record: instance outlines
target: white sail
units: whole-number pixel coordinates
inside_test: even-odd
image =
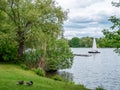
[[[94,37],[93,42],[92,50],[90,51],[87,52],[89,53],[101,53],[97,50],[96,41]]]
[[[92,50],[94,51],[97,51],[96,41],[94,37],[93,42]]]

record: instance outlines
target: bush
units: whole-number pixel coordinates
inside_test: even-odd
[[[102,86],[98,86],[95,90],[105,90]]]
[[[24,64],[19,65],[22,67],[20,68],[23,68],[25,70],[29,70],[29,67],[28,67]]]
[[[59,81],[63,81],[63,78],[58,75],[54,75],[56,76],[50,77],[53,79]]]
[[[35,69],[36,68],[32,69],[37,75],[42,76],[44,77],[45,75],[45,71],[43,69],[39,68]]]
[[[64,69],[69,68],[72,66],[73,60],[73,54],[66,40],[62,39],[58,39],[60,40],[56,40],[55,43],[55,44],[50,45],[50,42],[48,45],[46,53],[46,57],[45,61],[46,59],[46,63],[45,70],[48,71],[56,71],[60,69]]]
[[[30,68],[37,68],[38,67],[38,63],[40,59],[42,56],[42,50],[30,49],[28,49],[24,51],[24,63]]]
[[[17,55],[17,42],[15,42],[11,36],[12,35],[1,33],[0,34],[0,62],[7,62],[12,63],[10,62],[14,63],[12,62],[17,63],[17,60],[16,62],[17,58],[16,59]]]

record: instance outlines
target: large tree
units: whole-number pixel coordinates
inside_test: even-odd
[[[9,22],[12,22],[14,27],[15,28],[13,28],[17,35],[17,39],[16,39],[18,43],[18,59],[22,59],[24,50],[26,45],[25,44],[26,40],[31,39],[31,34],[34,35],[37,37],[40,37],[41,34],[39,33],[43,32],[47,34],[50,34],[54,36],[59,36],[57,35],[61,33],[60,32],[62,27],[63,22],[66,18],[66,12],[62,11],[61,7],[58,7],[54,1],[52,0],[0,0],[0,10],[6,14],[10,20]],[[44,40],[45,41],[43,47],[45,51],[46,46],[45,45],[46,41]],[[36,33],[38,34],[34,34],[35,33]],[[33,41],[36,42],[38,41]]]
[[[10,28],[5,30],[12,32],[13,40],[15,43],[12,47],[17,47],[18,49],[17,57],[20,62],[23,57],[25,58],[24,63],[30,67],[40,67],[47,70],[47,71],[52,70],[56,70],[60,68],[66,68],[71,66],[72,64],[72,60],[73,56],[71,51],[68,46],[66,41],[57,39],[61,37],[60,35],[63,34],[63,23],[67,18],[67,12],[62,10],[62,8],[57,5],[53,0],[0,0],[0,11],[5,14],[5,15],[8,20],[6,23],[8,24],[6,25],[10,25]],[[3,39],[4,38],[0,38],[2,42]],[[50,63],[52,62],[57,62],[55,63]],[[10,45],[10,43],[6,44],[9,45]],[[53,67],[50,66],[55,66],[55,68]],[[13,46],[16,45],[18,46]],[[27,51],[28,49],[28,53]]]
[[[70,47],[80,47],[80,39],[77,37],[73,37],[70,41],[69,39],[69,43]]]

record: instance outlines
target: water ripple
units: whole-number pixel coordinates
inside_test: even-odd
[[[74,57],[74,60],[72,68],[64,70],[61,70],[67,72],[72,73],[71,78],[73,78],[73,81],[77,84],[83,84],[87,87],[92,89],[96,87],[101,86],[105,88],[107,90],[120,90],[120,56],[118,56],[115,52],[114,54],[113,49],[100,49],[100,52],[102,53],[95,55],[90,56],[92,57]],[[71,50],[75,53],[88,53],[86,52],[90,49],[82,48],[77,49],[79,48]]]

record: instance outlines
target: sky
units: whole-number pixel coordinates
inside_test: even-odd
[[[58,5],[62,7],[63,10],[67,10],[68,9],[69,11],[68,16],[68,20],[64,22],[64,37],[70,39],[73,37],[87,37],[85,36],[94,37],[102,37],[103,35],[101,31],[104,29],[108,29],[113,24],[107,20],[111,17],[109,16],[117,15],[115,16],[120,16],[120,6],[119,8],[112,6],[111,2],[113,1],[115,2],[119,2],[119,0],[55,0],[58,4]]]

